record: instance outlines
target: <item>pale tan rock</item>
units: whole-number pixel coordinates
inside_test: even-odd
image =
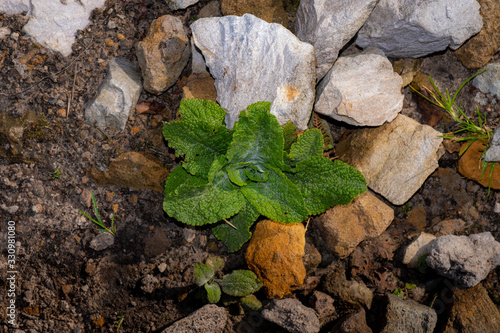
[[[428,254],[428,244],[432,242],[437,237],[433,235],[423,232],[419,236],[408,245],[405,250],[404,255],[402,262],[411,268],[417,268],[419,259],[422,255]]]
[[[249,268],[252,270],[263,283],[263,289],[269,298],[281,298],[289,293],[303,284],[306,272],[302,259],[304,257],[305,239],[305,229],[302,223],[297,223],[285,224],[270,220],[266,220],[258,223],[248,247],[245,257]]]
[[[183,99],[191,98],[206,99],[211,101],[216,102],[217,94],[215,87],[215,81],[209,73],[203,73],[199,74],[193,74],[188,77],[187,80],[186,86],[183,87]]]
[[[477,0],[480,5],[480,12],[483,19],[483,28],[479,33],[471,38],[465,43],[455,52],[458,57],[464,66],[468,68],[480,68],[487,64],[500,47],[500,2],[497,0]]]
[[[428,177],[438,166],[438,161],[444,152],[441,146],[442,140],[441,133],[429,126],[423,125],[400,113],[393,121],[376,128],[367,128],[358,130],[353,133],[345,140],[340,142],[337,147],[337,153],[341,160],[358,169],[364,176],[370,189],[380,194],[395,205],[401,205],[408,201]]]
[[[340,258],[344,258],[350,255],[354,250],[358,244],[367,238],[379,236],[391,223],[394,217],[394,211],[370,192],[368,191],[357,197],[348,205],[341,205],[333,207],[315,219],[314,223],[319,228],[328,248],[332,251]]]
[[[221,0],[221,8],[223,15],[233,15],[240,16],[246,13],[253,14],[253,15],[270,23],[279,23],[287,27],[287,15],[283,7],[282,1],[278,0],[262,0],[258,1],[252,0]]]
[[[159,192],[163,192],[164,183],[168,175],[168,170],[164,168],[160,160],[153,155],[139,152],[128,152],[122,154],[109,165],[107,172],[98,171],[94,166],[88,172],[88,176],[101,186],[106,185],[112,185],[120,187],[140,189],[151,189]]]
[[[155,94],[160,94],[170,87],[176,82],[189,59],[190,52],[189,39],[181,20],[176,17],[168,15],[164,15],[153,21],[149,29],[148,34],[144,40],[136,44],[136,54],[141,69],[144,82],[144,88],[149,92]]]

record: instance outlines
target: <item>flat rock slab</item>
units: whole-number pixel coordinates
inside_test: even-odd
[[[435,310],[411,300],[405,300],[393,294],[388,294],[386,297],[387,304],[386,313],[386,325],[381,332],[384,333],[403,332],[426,333],[432,333],[437,323],[437,315]]]
[[[344,258],[348,256],[353,252],[357,245],[367,238],[379,236],[390,225],[394,218],[394,210],[387,205],[370,192],[367,191],[353,200],[349,205],[339,205],[334,207],[317,217],[314,221],[326,243],[325,245],[339,258]]]
[[[391,123],[387,123],[377,128],[370,128],[357,130],[337,146],[337,152],[341,160],[356,168],[364,175],[368,185],[372,190],[380,194],[395,205],[401,205],[408,201],[411,197],[421,186],[426,179],[438,166],[438,161],[444,152],[440,147],[443,139],[439,137],[441,133],[426,125],[422,125],[410,118],[400,114]]]
[[[482,18],[479,12],[480,7],[476,0],[418,0],[414,1],[400,0],[380,0],[372,12],[369,18],[358,33],[356,44],[363,48],[370,46],[382,49],[387,56],[400,58],[409,57],[418,57],[444,50],[449,46],[452,49],[456,49],[469,38],[481,30],[483,23]]]
[[[214,304],[208,304],[184,318],[179,320],[161,332],[162,333],[178,333],[182,332],[197,333],[203,333],[208,332],[219,333],[223,333],[229,317],[224,307],[220,307]]]
[[[124,58],[116,58],[108,63],[108,72],[99,89],[96,97],[85,106],[85,120],[87,124],[102,128],[111,127],[120,130],[124,129],[130,113],[135,107],[139,98],[142,88],[141,76],[138,67]]]
[[[28,23],[24,26],[23,31],[30,35],[39,43],[54,51],[58,51],[64,56],[70,55],[72,51],[72,46],[76,39],[75,36],[77,30],[83,30],[90,22],[89,17],[92,11],[105,5],[106,0],[93,0],[67,1],[65,5],[59,0],[31,0],[31,18]]]
[[[302,42],[283,26],[275,23],[268,23],[250,14],[246,14],[241,17],[232,16],[199,19],[191,25],[195,45],[202,52],[211,74],[215,79],[215,85],[218,93],[217,102],[229,112],[226,116],[226,124],[230,129],[238,119],[239,113],[249,105],[259,101],[271,101],[271,112],[282,125],[290,120],[301,130],[305,130],[311,114],[315,91],[315,68],[316,62],[312,45]]]
[[[165,15],[158,18],[152,22],[147,35],[144,39],[136,44],[136,53],[137,57],[144,81],[144,88],[149,92],[155,94],[160,94],[175,84],[185,66],[187,65],[190,53],[189,40],[182,22],[179,18],[169,15]]]
[[[319,113],[356,126],[378,126],[393,120],[402,109],[404,96],[401,92],[403,82],[401,76],[394,72],[392,65],[388,59],[378,50],[372,49],[356,55],[340,57],[319,85],[316,100],[315,111]]]
[[[295,33],[300,40],[313,44],[317,60],[317,81],[323,78],[335,61],[341,48],[347,44],[366,21],[378,1],[379,0],[360,0],[356,1],[348,0],[333,1],[327,0],[319,0],[301,1],[299,5],[295,22]]]
[[[283,299],[281,300],[273,300],[269,306],[262,311],[262,317],[267,320],[272,322],[292,333],[315,333],[320,331],[320,324],[317,313],[311,308],[304,306],[298,299]]]
[[[500,63],[491,63],[487,65],[487,70],[477,76],[472,80],[472,84],[477,88],[484,94],[490,94],[500,99]]]
[[[0,3],[0,12],[10,15],[20,14],[24,12],[30,13],[29,12],[31,9],[31,1],[29,0],[2,0]]]
[[[474,286],[486,278],[490,271],[500,265],[500,243],[496,241],[489,231],[483,233],[470,235],[469,237],[463,236],[447,235],[439,237],[429,244],[428,251],[429,255],[426,260],[427,265],[435,270],[439,274],[455,281],[459,288],[469,288]]]

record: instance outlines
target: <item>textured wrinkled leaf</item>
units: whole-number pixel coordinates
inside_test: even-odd
[[[282,127],[283,134],[284,140],[284,149],[288,154],[290,151],[291,147],[293,143],[297,142],[298,132],[297,134],[296,126],[290,121],[289,121],[284,125]]]
[[[179,111],[179,120],[198,120],[203,121],[209,123],[213,125],[224,125],[224,120],[226,113],[226,111],[216,103],[212,101],[208,100],[196,99],[183,99],[180,104]]]
[[[245,205],[246,201],[241,192],[239,187],[233,184],[229,179],[226,173],[221,170],[215,176],[213,181],[209,183],[207,182],[201,185],[193,186],[187,183],[182,184],[177,187],[174,193],[167,193],[163,204],[164,211],[170,216],[182,222],[192,225],[201,225],[215,223],[223,219],[229,218],[237,213]]]
[[[202,263],[196,263],[194,270],[195,279],[195,283],[199,286],[203,285],[212,279],[215,273],[213,269],[210,267]]]
[[[293,183],[278,169],[268,165],[264,165],[268,171],[268,180],[265,182],[258,182],[252,183],[240,188],[246,199],[257,209],[259,213],[271,219],[279,222],[290,223],[300,222],[307,219],[307,213],[302,195],[297,186]]]
[[[224,264],[224,260],[222,257],[218,256],[211,256],[207,258],[205,262],[206,265],[211,268],[215,271],[219,271],[222,267]]]
[[[256,181],[260,182],[263,181],[267,181],[268,172],[263,166],[249,162],[242,162],[235,164],[230,164],[227,169],[228,174],[231,181],[237,185],[242,186],[247,185],[249,181]]]
[[[275,116],[270,114],[270,103],[266,102],[259,102],[249,106],[246,112],[242,111],[238,122],[234,125],[233,134],[233,139],[227,150],[227,157],[230,164],[236,164],[242,162],[251,162],[255,164],[268,164],[279,168],[283,168],[283,152],[284,142],[282,129]]]
[[[175,195],[178,188],[182,185],[198,186],[207,184],[206,180],[204,180],[198,177],[190,175],[186,171],[182,166],[177,166],[168,176],[165,185],[165,196],[168,197]]]
[[[225,275],[219,283],[222,290],[225,293],[232,296],[245,296],[253,293],[259,290],[262,286],[261,282],[252,271],[246,270],[234,270],[231,274]]]
[[[176,149],[176,156],[185,155],[185,162],[183,165],[186,170],[193,175],[198,175],[207,179],[209,170],[215,158],[220,155],[225,154],[232,137],[232,132],[222,125],[215,125],[202,121],[194,119],[170,122],[163,125],[163,134],[170,147]]]
[[[316,156],[321,157],[323,153],[324,142],[320,129],[308,129],[300,136],[298,138],[296,143],[292,144],[290,152],[290,158],[294,165],[306,160],[309,156]]]
[[[313,156],[301,163],[294,169],[294,173],[287,173],[288,178],[297,185],[304,199],[305,205],[310,216],[321,213],[335,205],[342,204],[347,204],[358,195],[367,191],[366,182],[363,175],[359,171],[343,162],[336,160],[332,161],[324,157]]]
[[[262,304],[257,298],[255,295],[254,296],[253,294],[242,297],[240,300],[243,305],[252,310],[258,311],[261,307],[262,309]]]
[[[220,300],[221,296],[221,289],[219,285],[215,282],[211,282],[213,283],[207,283],[203,286],[207,292],[207,297],[209,302],[213,304],[218,302]]]
[[[225,155],[219,155],[214,159],[208,173],[208,181],[211,182],[214,180],[216,174],[225,167],[227,163],[227,159]]]
[[[251,205],[248,202],[245,207],[240,210],[236,215],[229,219],[229,222],[234,225],[238,229],[236,229],[224,222],[222,222],[211,229],[216,238],[223,242],[226,246],[229,252],[236,252],[253,236],[249,230],[250,228],[260,215],[258,211]]]

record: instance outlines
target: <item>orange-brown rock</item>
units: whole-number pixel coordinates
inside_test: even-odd
[[[302,259],[304,255],[305,241],[305,227],[300,223],[286,224],[277,222],[270,220],[266,220],[258,223],[249,245],[245,256],[248,266],[257,276],[263,282],[263,289],[266,293],[268,298],[281,298],[303,284],[306,272]]]
[[[489,179],[490,177],[491,165],[489,164],[486,169],[482,178],[481,179],[482,171],[482,164],[479,158],[482,156],[485,145],[484,141],[477,140],[466,151],[459,160],[459,173],[465,177],[474,180],[483,186],[488,187]],[[496,164],[494,168],[491,183],[491,189],[500,189],[500,165]],[[461,148],[461,152],[466,147],[467,143],[464,143]]]
[[[483,28],[478,34],[470,39],[459,48],[456,52],[456,54],[464,66],[468,68],[480,68],[487,64],[500,47],[500,2],[497,0],[477,0],[481,6],[480,11],[481,15],[483,18]]]
[[[215,81],[209,73],[202,73],[198,74],[193,74],[188,77],[187,80],[186,86],[183,87],[183,99],[191,98],[206,99],[211,101],[216,102],[217,94],[215,87]]]
[[[156,191],[162,192],[165,181],[168,175],[168,170],[162,164],[160,160],[151,154],[139,152],[128,152],[122,154],[109,165],[107,172],[102,172],[93,166],[88,172],[88,176],[101,186],[112,185],[120,187],[140,189],[150,189]]]
[[[288,19],[281,0],[261,0],[257,1],[253,0],[221,0],[221,10],[224,15],[232,15],[241,16],[246,13],[251,14],[270,23],[279,23],[286,27]]]

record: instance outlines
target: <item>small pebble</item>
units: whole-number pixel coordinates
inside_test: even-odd
[[[106,45],[110,47],[113,46],[114,43],[113,40],[109,39],[106,39],[105,42]]]
[[[37,204],[32,207],[32,211],[36,214],[37,214],[41,213],[43,209],[42,210],[42,206],[41,204]]]

